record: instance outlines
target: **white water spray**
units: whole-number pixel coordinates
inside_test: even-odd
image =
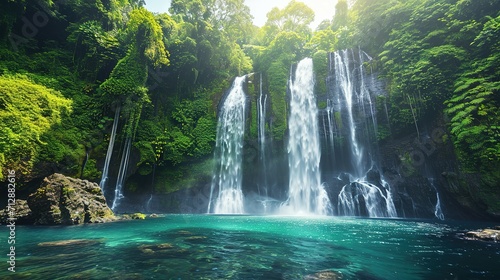
[[[281,210],[282,214],[301,215],[306,215],[310,214],[321,215],[326,215],[331,213],[331,204],[326,192],[321,183],[321,176],[319,166],[321,155],[320,149],[318,121],[318,111],[314,91],[314,84],[313,61],[309,57],[299,62],[295,74],[295,79],[290,78],[290,89],[291,93],[289,123],[289,138],[288,147],[289,169],[289,191],[287,201],[282,205]]]
[[[111,208],[114,212],[119,205],[120,201],[120,200],[124,198],[123,192],[123,188],[126,177],[130,155],[132,141],[132,137],[127,137],[125,141],[124,149],[122,155],[117,181],[116,183],[115,194]]]
[[[375,107],[364,79],[364,71],[363,66],[364,58],[371,59],[368,55],[360,50],[356,61],[353,51],[345,50],[333,53],[335,79],[338,87],[338,95],[333,97],[340,103],[344,104],[341,108],[346,115],[348,130],[346,140],[351,152],[350,158],[352,166],[349,170],[349,183],[344,186],[338,196],[338,206],[339,214],[350,216],[367,215],[371,217],[396,217],[397,214],[391,193],[390,186],[385,180],[383,175],[375,169],[374,156],[370,148],[370,143],[358,138],[363,138],[363,123],[366,135],[377,134],[377,124],[375,114]],[[380,175],[378,182],[370,182],[367,178],[371,171]],[[366,122],[371,117],[371,124]],[[371,130],[368,125],[373,126]]]
[[[216,158],[217,164],[212,182],[208,213],[223,214],[244,214],[244,199],[242,191],[242,156],[243,140],[245,129],[245,116],[246,98],[243,88],[246,78],[246,76],[236,78],[228,95],[225,100],[219,116],[217,134],[215,158]],[[216,189],[219,191],[212,207],[212,198],[213,194]]]
[[[109,167],[111,160],[114,145],[115,141],[119,118],[120,116],[120,111],[121,107],[117,107],[116,110],[111,133],[106,156],[104,166],[101,180],[99,185],[104,195],[105,189],[105,188],[108,178]]]

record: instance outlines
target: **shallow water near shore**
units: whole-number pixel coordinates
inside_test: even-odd
[[[481,223],[424,221],[419,220],[375,219],[324,217],[242,216],[198,215],[168,215],[164,217],[77,226],[17,226],[16,231],[16,273],[7,272],[8,264],[4,263],[0,278],[5,279],[335,279],[329,277],[340,276],[344,279],[500,279],[500,244],[477,241],[464,240],[461,233],[493,225]]]

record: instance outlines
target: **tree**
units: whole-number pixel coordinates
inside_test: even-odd
[[[293,0],[283,9],[281,10],[275,6],[267,15],[267,21],[264,27],[266,35],[263,44],[266,45],[270,43],[279,33],[284,31],[297,33],[306,40],[311,36],[311,30],[308,25],[314,21],[314,11],[303,3]]]
[[[338,0],[338,1],[335,7],[335,15],[332,22],[332,28],[333,30],[337,30],[343,26],[347,26],[349,22],[348,17],[348,5],[346,0]]]
[[[244,4],[244,0],[213,0],[210,2],[209,0],[207,5],[211,15],[210,22],[215,29],[223,31],[227,36],[230,41],[238,42],[240,45],[248,42],[253,31],[252,28],[253,24],[252,21],[253,17],[250,12],[250,8]]]

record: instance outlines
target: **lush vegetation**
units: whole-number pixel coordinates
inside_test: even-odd
[[[0,118],[0,166],[4,175],[8,168],[16,168],[28,180],[57,171],[98,181],[110,134],[115,109],[121,108],[118,142],[122,145],[127,137],[133,138],[133,177],[151,180],[155,173],[162,180],[183,180],[192,165],[204,166],[200,172],[211,172],[206,163],[212,155],[215,141],[217,103],[235,76],[254,72],[263,73],[264,87],[271,97],[269,133],[279,142],[286,135],[287,119],[286,89],[291,65],[306,56],[313,57],[318,75],[318,94],[323,94],[328,52],[358,46],[371,55],[387,83],[390,126],[380,128],[381,138],[413,132],[436,119],[446,119],[449,123],[450,134],[463,171],[482,174],[485,197],[497,192],[500,179],[500,42],[500,0],[355,0],[349,9],[348,1],[338,0],[334,18],[323,21],[315,30],[310,27],[315,13],[303,3],[293,0],[284,9],[274,8],[269,12],[264,27],[253,26],[249,8],[240,0],[173,0],[168,14],[152,14],[143,8],[143,0],[107,0],[69,1],[5,1],[0,4]],[[171,183],[159,182],[156,186],[157,191],[171,191],[177,188]]]

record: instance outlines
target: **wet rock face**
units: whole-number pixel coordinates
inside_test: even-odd
[[[42,224],[46,225],[57,224],[65,224],[98,223],[116,220],[112,211],[107,205],[104,197],[98,185],[89,181],[71,178],[60,174],[54,174],[44,179],[40,187],[37,191],[31,194],[28,199],[28,205],[32,212],[32,217],[35,224]]]

